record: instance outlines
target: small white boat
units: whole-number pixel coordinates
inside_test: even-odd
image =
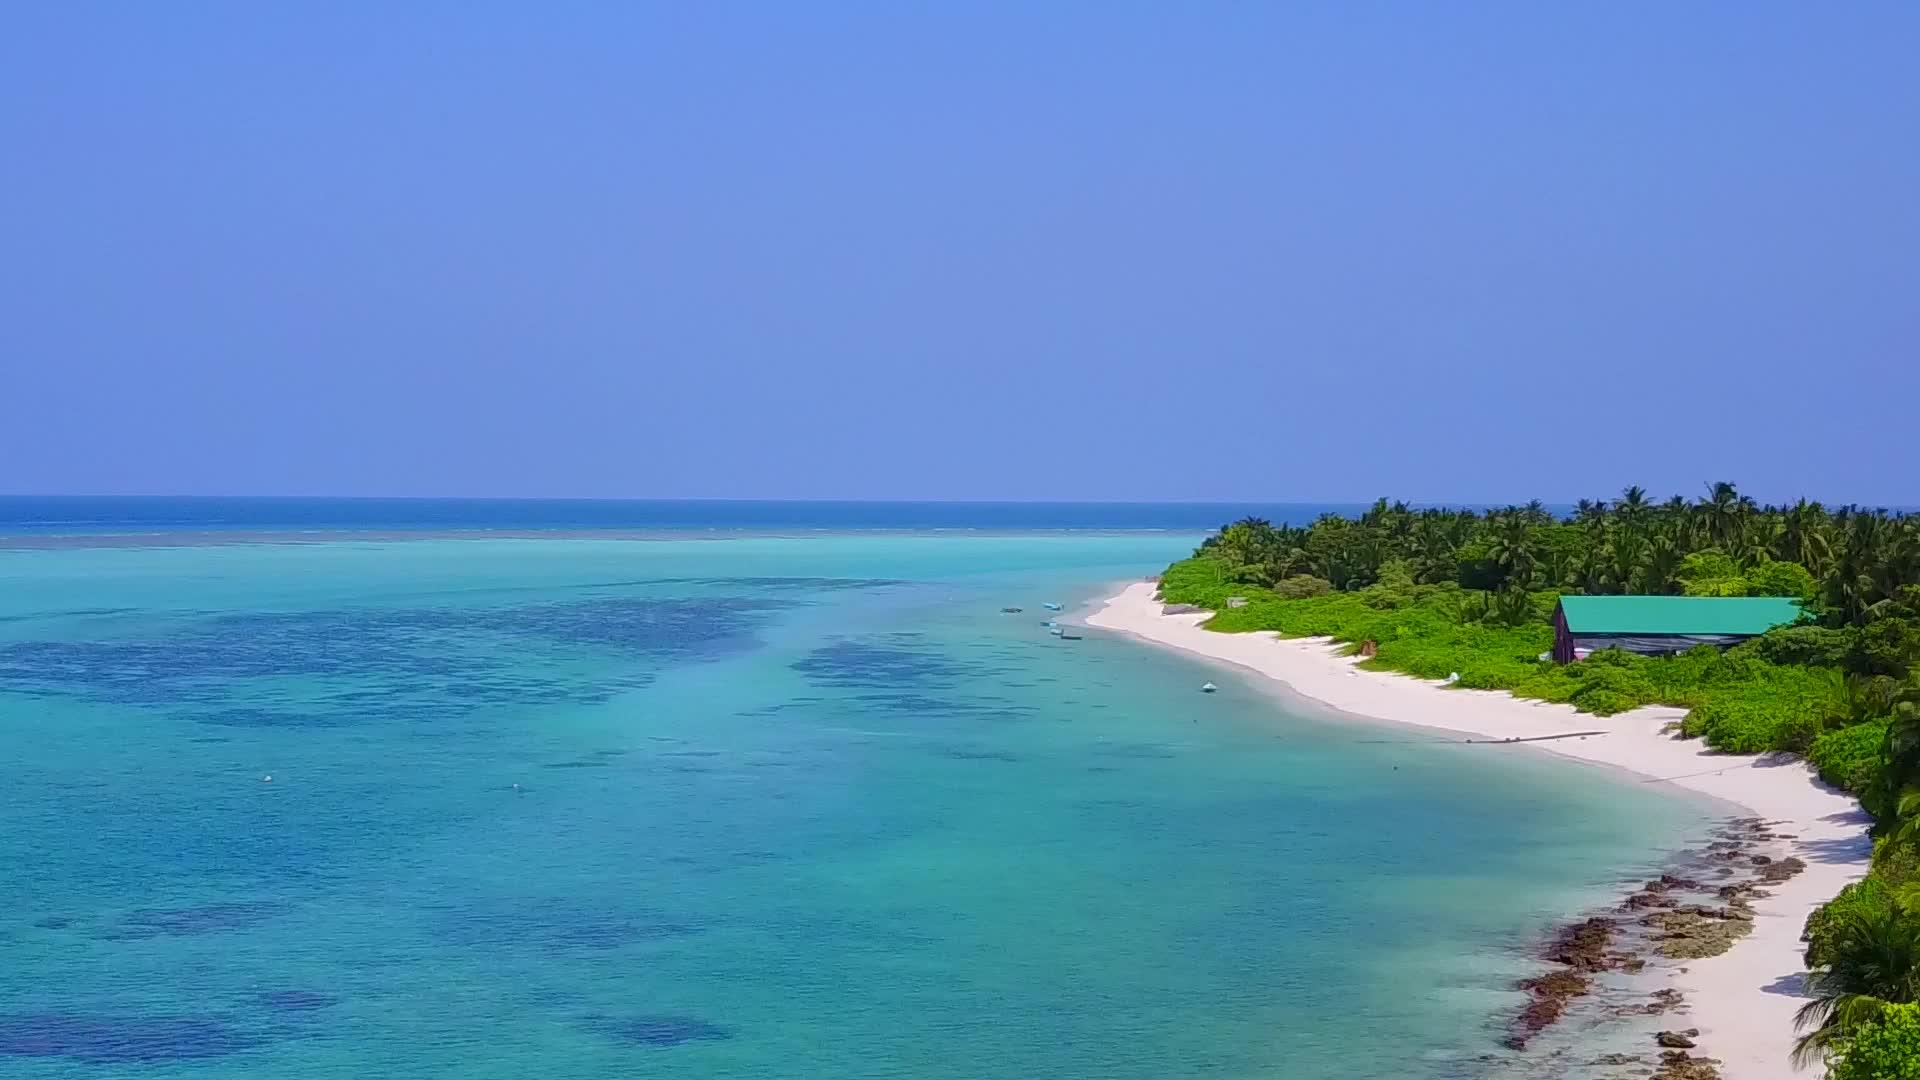
[[[1058,611],[1062,610],[1062,606],[1060,603],[1052,602],[1046,602],[1042,604],[1044,608],[1050,611]]]
[[[1210,682],[1207,682],[1200,688],[1202,693],[1212,693],[1216,692],[1218,688]]]
[[[1057,637],[1063,635],[1063,629],[1057,626],[1055,626],[1048,629],[1050,634]]]

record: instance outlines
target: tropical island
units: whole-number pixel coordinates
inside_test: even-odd
[[[1580,732],[1582,746],[1541,745],[1707,791],[1762,811],[1747,834],[1793,845],[1795,857],[1750,856],[1760,876],[1718,889],[1725,907],[1679,906],[1724,921],[1712,947],[1664,954],[1707,958],[1753,931],[1755,913],[1804,919],[1804,934],[1761,931],[1786,963],[1804,945],[1804,970],[1774,972],[1799,996],[1791,1041],[1782,1031],[1723,1030],[1722,1043],[1772,1042],[1747,1070],[1779,1075],[1824,1065],[1831,1080],[1920,1078],[1920,520],[1888,511],[1805,502],[1765,507],[1718,482],[1699,499],[1652,502],[1635,486],[1614,500],[1585,500],[1563,518],[1537,502],[1481,512],[1380,502],[1354,518],[1330,514],[1302,527],[1249,518],[1227,524],[1150,586],[1134,586],[1089,621],[1267,672],[1332,705],[1382,715],[1434,690],[1409,678],[1366,681],[1368,671],[1415,677],[1451,691],[1499,691],[1506,712],[1464,710],[1433,726],[1502,734],[1504,743],[1556,738],[1568,709],[1618,725]],[[1779,598],[1774,604],[1723,605],[1769,616],[1736,636],[1690,635],[1678,624],[1576,650],[1568,632],[1574,597]],[[1627,905],[1658,926],[1678,920],[1658,881]],[[1706,1059],[1670,1050],[1660,1076],[1718,1076]],[[1730,838],[1720,856],[1749,858]],[[1732,976],[1706,992],[1731,996]],[[1853,798],[1866,814],[1834,812]],[[1788,885],[1810,861],[1823,865]]]

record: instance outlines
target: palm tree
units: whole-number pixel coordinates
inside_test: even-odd
[[[1630,592],[1643,583],[1642,578],[1649,556],[1649,544],[1644,536],[1626,528],[1616,530],[1607,547],[1610,583],[1615,590],[1623,593]]]
[[[1650,595],[1662,595],[1671,594],[1677,585],[1679,569],[1687,552],[1674,534],[1658,533],[1650,540],[1642,565],[1641,591]]]
[[[1457,544],[1448,533],[1446,527],[1436,519],[1422,518],[1409,538],[1410,558],[1416,569],[1416,579],[1426,584],[1452,579],[1455,569],[1453,554]]]
[[[1722,481],[1709,485],[1708,496],[1700,501],[1697,507],[1709,541],[1726,547],[1733,538],[1737,523],[1748,509],[1732,483]]]
[[[1749,568],[1772,560],[1775,536],[1780,526],[1777,518],[1757,513],[1741,517],[1736,523],[1734,535],[1728,544],[1727,550],[1743,567]]]
[[[1577,503],[1573,521],[1593,531],[1606,524],[1608,507],[1605,500],[1592,500],[1582,499]]]
[[[1639,526],[1651,513],[1653,508],[1646,498],[1646,491],[1637,485],[1626,488],[1614,508],[1615,515],[1622,523],[1631,527]]]
[[[1801,563],[1818,579],[1826,575],[1831,556],[1831,547],[1826,533],[1828,516],[1822,504],[1801,499],[1779,517],[1779,529],[1774,542],[1775,555],[1781,560]]]
[[[1217,535],[1209,538],[1204,546],[1211,546],[1232,564],[1241,565],[1258,561],[1264,547],[1269,543],[1273,533],[1273,527],[1267,520],[1249,515],[1224,527]]]
[[[1502,581],[1509,586],[1526,588],[1531,585],[1537,561],[1531,530],[1525,517],[1519,513],[1505,518],[1494,533],[1489,548],[1489,557],[1502,572]]]
[[[1808,974],[1805,989],[1812,999],[1796,1013],[1796,1028],[1804,1032],[1793,1050],[1793,1062],[1800,1067],[1816,1063],[1840,1040],[1879,1015],[1889,1003],[1910,1003],[1920,999],[1920,917],[1896,902],[1883,908],[1849,909],[1838,914],[1830,930],[1828,965]]]
[[[1871,788],[1863,794],[1863,803],[1878,814],[1891,808],[1900,824],[1896,836],[1897,840],[1920,840],[1920,684],[1910,681],[1902,685],[1884,677],[1857,677],[1849,683],[1850,695],[1861,699],[1857,708],[1870,716],[1887,716],[1888,724],[1882,747],[1882,765]]]

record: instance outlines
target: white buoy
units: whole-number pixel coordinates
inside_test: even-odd
[[[270,774],[265,774],[260,777],[260,782],[265,783],[272,783],[272,778]]]

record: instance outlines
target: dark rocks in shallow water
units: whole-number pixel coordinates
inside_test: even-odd
[[[696,1018],[665,1015],[644,1015],[627,1017],[595,1017],[589,1025],[592,1029],[612,1038],[637,1045],[665,1048],[696,1041],[716,1041],[732,1038],[732,1032],[728,1029]]]
[[[163,936],[187,936],[251,928],[285,912],[288,905],[270,901],[243,901],[239,902],[221,902],[174,909],[139,909],[123,917],[114,929],[105,935],[110,939],[142,939]]]
[[[1639,971],[1646,962],[1630,953],[1610,949],[1619,932],[1619,923],[1613,918],[1593,917],[1563,927],[1548,943],[1542,953],[1544,959],[1563,966],[1560,970],[1518,982],[1518,988],[1528,993],[1530,1000],[1510,1027],[1506,1046],[1523,1050],[1531,1036],[1560,1019],[1571,1002],[1592,992],[1594,974],[1615,970]],[[1620,1013],[1651,1010],[1630,1007]],[[1649,890],[1662,883],[1649,882]],[[1640,895],[1659,896],[1657,891]]]
[[[1654,1073],[1655,1080],[1721,1080],[1717,1066],[1721,1063],[1717,1059],[1692,1057],[1685,1050],[1675,1049],[1661,1053],[1661,1067]]]
[[[1662,1047],[1677,1049],[1690,1049],[1696,1046],[1694,1040],[1681,1032],[1673,1031],[1660,1031],[1655,1037],[1656,1043]]]
[[[216,1020],[198,1017],[121,1017],[55,1012],[0,1014],[0,1056],[67,1060],[91,1064],[158,1063],[215,1058],[245,1051],[259,1045],[259,1040]]]
[[[259,996],[261,1003],[269,1008],[279,1011],[294,1012],[312,1011],[338,1005],[341,999],[317,992],[295,989],[262,992]]]
[[[1544,954],[1545,959],[1562,964],[1577,972],[1590,973],[1605,970],[1615,965],[1607,951],[1616,929],[1615,923],[1609,919],[1594,917],[1564,928],[1550,943]]]
[[[1563,970],[1520,981],[1519,988],[1530,995],[1531,1000],[1516,1020],[1506,1044],[1513,1049],[1523,1049],[1532,1035],[1554,1023],[1565,1011],[1569,1002],[1588,993],[1592,985],[1592,979],[1585,974]]]
[[[1777,884],[1790,879],[1806,869],[1806,863],[1796,857],[1788,857],[1761,867],[1756,878],[1757,881],[1768,884]]]
[[[1645,923],[1656,930],[1655,946],[1662,955],[1676,959],[1695,959],[1719,955],[1728,951],[1736,940],[1749,934],[1753,930],[1752,912],[1735,908],[1715,909],[1690,905],[1674,911],[1659,912],[1647,917]]]

